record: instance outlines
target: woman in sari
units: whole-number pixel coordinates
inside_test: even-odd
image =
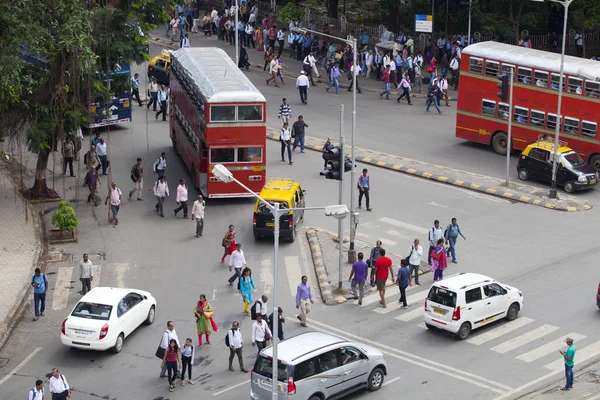
[[[211,345],[209,337],[213,330],[216,332],[218,331],[218,327],[213,318],[214,312],[213,314],[212,308],[208,302],[205,295],[201,293],[199,300],[196,305],[194,312],[197,322],[197,330],[199,346],[200,347],[203,345],[202,336],[204,334],[206,338],[206,343]]]
[[[253,300],[252,293],[257,291],[253,280],[251,274],[251,269],[247,267],[243,271],[241,277],[239,281],[239,288],[244,304],[244,312],[248,317],[250,314],[249,307]]]
[[[258,25],[254,33],[254,35],[255,47],[257,51],[262,51],[264,43],[263,42],[263,33],[261,25]]]
[[[234,225],[230,225],[228,230],[225,235],[222,241],[222,245],[224,248],[224,253],[222,257],[221,263],[224,263],[226,256],[231,254],[236,248],[235,236]]]

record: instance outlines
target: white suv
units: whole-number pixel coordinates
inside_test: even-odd
[[[488,324],[494,321],[504,318],[510,321],[515,320],[523,306],[523,294],[517,289],[498,282],[491,278],[483,275],[471,273],[461,273],[433,283],[430,289],[424,305],[424,321],[427,328],[436,328],[455,333],[458,338],[462,340],[466,339],[472,330]]]

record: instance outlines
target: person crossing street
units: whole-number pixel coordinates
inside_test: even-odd
[[[282,102],[282,103],[279,108],[278,115],[278,119],[281,119],[282,123],[285,124],[291,122],[289,121],[290,119],[292,114],[291,110],[291,106],[287,103],[287,99],[283,97]]]
[[[365,198],[367,211],[373,211],[370,207],[370,199],[369,195],[370,191],[370,177],[367,175],[368,171],[365,167],[362,172],[362,175],[359,176],[357,184],[357,187],[359,191],[358,206],[359,209],[362,209],[362,201],[363,195]]]
[[[358,304],[362,306],[362,301],[364,294],[364,288],[368,270],[368,265],[363,260],[364,256],[362,252],[359,252],[357,256],[358,256],[358,261],[353,264],[349,279],[351,282],[351,288],[354,298],[354,299],[358,299]],[[358,285],[358,296],[356,289]]]
[[[303,70],[296,80],[296,87],[299,91],[300,97],[300,99],[303,104],[307,104],[307,100],[308,92],[309,81],[305,74],[305,71]]]
[[[179,205],[179,207],[175,208],[174,211],[175,216],[177,216],[178,212],[182,210],[184,214],[183,218],[186,219],[188,218],[188,207],[187,203],[188,199],[188,189],[185,183],[184,179],[180,179],[176,194],[176,201]]]
[[[287,151],[289,164],[292,165],[293,163],[292,158],[291,135],[290,131],[288,128],[288,123],[284,123],[283,127],[280,132],[281,152],[281,158],[282,162],[285,162],[285,153],[287,149]]]
[[[164,205],[164,199],[169,196],[169,191],[167,183],[164,176],[161,176],[154,186],[153,190],[154,194],[157,199],[157,203],[155,207],[156,211],[159,212],[160,217],[164,217],[163,207]]]
[[[447,255],[452,255],[452,263],[457,263],[457,260],[455,248],[457,239],[459,235],[465,240],[467,239],[462,232],[456,218],[452,218],[450,223],[447,227],[444,233],[444,237],[446,241],[446,244],[450,246],[447,251]]]
[[[82,290],[81,294],[84,295],[91,290],[91,282],[93,279],[93,263],[90,261],[87,253],[83,253],[83,260],[79,262],[80,276],[80,280],[82,284]]]
[[[310,313],[311,309],[311,304],[315,304],[314,303],[310,286],[307,283],[307,277],[305,274],[301,279],[301,283],[297,286],[296,301],[296,308],[300,310],[300,315],[296,316],[300,320],[301,326],[306,327],[306,316]]]

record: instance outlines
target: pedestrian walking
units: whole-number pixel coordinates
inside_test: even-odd
[[[411,86],[408,75],[404,74],[400,83],[397,88],[397,89],[402,90],[402,93],[397,99],[398,104],[402,98],[406,98],[407,100],[409,105],[413,105],[412,104],[410,97]]]
[[[243,356],[243,340],[241,331],[239,328],[239,321],[233,321],[231,329],[227,332],[226,343],[230,347],[229,364],[229,371],[234,371],[233,366],[233,358],[237,355],[238,360],[241,372],[247,373],[249,371],[244,367]]]
[[[133,195],[137,190],[137,200],[142,201],[143,189],[143,167],[142,158],[138,157],[135,163],[131,169],[130,178],[134,184],[128,194],[128,198],[130,201]]]
[[[305,130],[308,126],[304,120],[302,115],[299,115],[297,121],[293,124],[292,128],[291,135],[294,139],[294,142],[292,150],[294,152],[299,143],[300,145],[300,152],[304,154],[305,134]]]
[[[341,74],[337,65],[334,64],[331,68],[329,73],[329,77],[331,82],[331,84],[326,87],[326,92],[328,92],[330,88],[335,87],[336,96],[337,95],[339,95],[339,78]]]
[[[199,347],[203,347],[202,336],[204,334],[206,339],[206,343],[210,345],[210,336],[213,330],[217,332],[219,329],[213,318],[214,314],[213,310],[206,298],[207,295],[201,294],[195,308],[194,313],[196,317]]]
[[[565,341],[567,345],[567,350],[560,350],[560,353],[563,357],[565,365],[565,369],[566,385],[560,390],[567,391],[572,389],[574,376],[573,375],[574,360],[576,351],[576,348],[573,343],[574,343],[573,338],[567,337]]]
[[[176,201],[179,206],[173,210],[176,217],[178,212],[182,210],[184,214],[183,218],[186,219],[188,218],[188,208],[187,204],[188,198],[188,189],[185,183],[184,179],[180,179],[179,182],[176,193]]]
[[[155,162],[153,165],[153,168],[155,175],[158,175],[159,179],[165,175],[167,165],[166,154],[165,152],[162,152],[160,156]]]
[[[169,346],[170,341],[173,340],[179,345],[179,342],[174,323],[173,321],[167,321],[167,327],[163,333],[159,347],[155,355],[156,355],[163,360],[164,358],[164,352]],[[165,374],[167,371],[167,365],[163,363],[161,366],[161,371],[159,376],[162,378],[168,376]]]
[[[419,239],[415,239],[413,243],[409,249],[409,254],[406,259],[409,265],[411,277],[414,271],[414,278],[415,284],[420,286],[419,279],[419,275],[421,259],[423,253],[423,249],[420,245]]]
[[[164,199],[169,196],[169,192],[168,185],[165,179],[164,175],[159,178],[159,180],[154,184],[153,191],[154,194],[157,199],[157,203],[155,206],[156,211],[158,212],[161,217],[164,217],[163,206],[164,208]]]
[[[181,41],[181,47],[179,48],[189,48],[190,46],[189,34],[187,33],[185,33],[184,36]]]
[[[233,269],[235,271],[233,275],[229,278],[228,282],[230,286],[233,286],[233,282],[237,279],[239,279],[241,275],[242,268],[247,267],[247,265],[241,243],[236,243],[236,249],[231,254],[229,265],[229,269],[230,273]]]
[[[88,187],[90,193],[89,194],[87,200],[88,203],[93,200],[95,206],[97,207],[100,202],[100,198],[97,195],[97,184],[101,184],[97,169],[95,163],[90,170],[88,170],[84,179],[84,185]]]
[[[268,71],[270,75],[270,78],[266,79],[266,84],[268,85],[270,81],[274,81],[275,87],[279,87],[278,83],[277,74],[277,73],[279,69],[279,65],[277,60],[275,57],[271,57],[271,59],[269,63],[269,69]]]
[[[313,72],[312,74],[316,61],[316,60],[311,49],[308,53],[304,58],[303,61],[303,69],[308,79],[312,85],[312,86],[316,86],[316,85],[313,78]]]
[[[370,199],[369,195],[370,191],[370,178],[368,175],[368,171],[365,167],[362,171],[362,175],[359,176],[357,184],[357,187],[359,191],[358,206],[359,209],[362,209],[362,204],[361,206],[363,195],[365,198],[367,211],[373,211],[370,207]]]
[[[456,218],[452,218],[450,223],[444,232],[444,237],[446,241],[446,245],[449,245],[447,252],[447,255],[452,255],[452,263],[457,263],[456,253],[455,248],[457,239],[459,235],[465,240],[467,239],[462,232]]]
[[[362,92],[359,86],[359,76],[361,75],[362,71],[361,67],[357,64],[358,65],[352,65],[349,72],[348,76],[350,80],[350,84],[348,90],[348,91],[352,91],[353,86],[355,81],[356,81],[356,89],[357,93],[361,94]]]
[[[52,400],[66,400],[71,397],[71,391],[68,382],[63,374],[60,374],[59,369],[55,367],[52,370],[52,375],[49,380],[49,387],[51,395]]]
[[[246,316],[252,316],[249,308],[252,303],[253,299],[253,292],[256,292],[256,288],[255,284],[251,275],[251,268],[245,267],[243,271],[239,280],[238,288],[240,292],[244,306],[244,312]]]
[[[420,93],[422,93],[422,68],[421,61],[414,62],[413,60],[414,70],[414,77],[415,85],[418,86],[419,92]]]
[[[292,157],[291,136],[291,132],[288,128],[288,123],[284,123],[283,127],[280,132],[281,154],[281,161],[285,163],[285,153],[287,149],[289,164],[291,165],[293,164]]]
[[[376,272],[375,265],[377,261],[381,255],[380,251],[382,247],[382,243],[381,239],[376,241],[376,246],[371,249],[370,255],[367,263],[371,270],[370,273],[370,286],[373,287],[377,284],[375,282],[376,280]]]
[[[253,304],[251,311],[251,320],[255,320],[257,315],[261,315],[263,319],[263,320],[268,321],[268,296],[264,294]]]
[[[285,85],[285,82],[283,78],[282,72],[284,68],[287,68],[287,65],[283,63],[283,60],[279,57],[277,60],[278,63],[277,76],[280,82]]]
[[[150,100],[147,104],[147,108],[148,110],[152,104],[153,107],[153,111],[155,112],[157,111],[158,95],[159,87],[157,83],[157,81],[155,77],[151,77],[151,80],[149,86]]]
[[[434,273],[433,282],[438,281],[443,279],[443,272],[447,267],[447,259],[446,250],[444,247],[444,238],[440,238],[437,243],[436,248],[435,246],[431,252],[432,262],[432,270]]]
[[[379,306],[383,308],[387,308],[386,304],[385,297],[386,284],[389,276],[391,275],[391,280],[394,281],[394,277],[393,273],[392,264],[393,264],[391,258],[387,257],[385,249],[381,248],[379,251],[380,255],[375,264],[376,276],[376,281],[377,289],[380,295],[380,299]]]
[[[385,90],[380,93],[380,99],[381,97],[382,99],[385,94],[387,100],[391,99],[390,98],[391,78],[390,65],[388,64],[383,72],[382,79],[384,83],[385,87]]]
[[[123,202],[122,193],[120,189],[116,186],[116,182],[113,181],[110,188],[105,201],[106,206],[110,200],[110,206],[111,212],[109,215],[109,222],[112,223],[113,227],[117,226],[119,222],[118,217],[120,206]]]
[[[196,221],[196,237],[198,238],[202,236],[204,224],[205,201],[203,200],[203,196],[199,195],[193,205],[191,213],[191,219]]]
[[[84,163],[88,169],[92,169],[99,170],[101,163],[99,158],[95,149],[95,145],[92,144],[89,151],[85,154],[84,155]]]
[[[182,369],[179,345],[175,339],[170,339],[168,346],[165,350],[163,360],[161,364],[161,369],[166,366],[168,373],[169,392],[172,392],[175,387],[175,380],[177,376],[178,369]]]
[[[45,274],[41,273],[41,270],[38,266],[34,271],[31,281],[31,286],[33,287],[34,297],[34,315],[35,313],[34,321],[38,321],[40,316],[44,316],[45,307],[46,295],[48,284],[48,280]]]
[[[224,263],[226,256],[231,254],[236,249],[235,234],[234,225],[229,225],[228,231],[225,234],[221,244],[224,249],[224,253],[222,257],[221,263]]]
[[[439,88],[437,85],[437,80],[434,79],[432,85],[429,86],[427,96],[426,108],[426,112],[429,112],[429,107],[433,104],[440,115],[442,112],[439,107],[439,102],[437,96]]]
[[[283,314],[283,309],[280,307],[278,307],[277,315],[278,323],[278,337],[279,341],[281,341],[285,340],[285,337],[283,329],[283,323],[285,323],[285,318]],[[273,330],[274,314],[274,312],[273,311],[268,318],[268,325],[272,333]],[[265,319],[264,316],[263,319]]]
[[[74,154],[74,159],[75,161],[79,161],[79,151],[81,150],[83,141],[83,133],[81,127],[78,127],[74,136],[75,140],[74,145],[75,145]]]
[[[70,135],[68,135],[63,142],[62,150],[63,160],[63,175],[66,175],[67,167],[69,168],[70,177],[74,177],[73,166],[74,153],[75,147]]]
[[[291,106],[287,103],[287,99],[283,97],[282,102],[282,103],[279,108],[278,115],[278,119],[281,119],[283,124],[288,124],[292,114],[291,110]]]
[[[436,219],[434,222],[434,226],[431,229],[428,234],[429,247],[428,252],[428,264],[432,266],[432,260],[431,253],[433,249],[437,246],[438,240],[444,236],[442,228],[440,226],[439,220]]]
[[[264,321],[261,315],[258,315],[252,326],[252,346],[256,346],[258,350],[258,353],[267,346],[267,342],[272,339],[272,333],[266,321]]]
[[[368,270],[368,265],[363,260],[364,256],[362,252],[358,252],[358,261],[352,264],[352,269],[350,274],[351,288],[354,298],[354,299],[358,299],[358,305],[362,305],[362,300],[364,296],[364,288]],[[358,295],[356,289],[358,285]]]
[[[306,316],[310,313],[311,309],[311,304],[315,304],[314,303],[310,286],[307,283],[307,277],[305,274],[301,279],[301,283],[297,286],[296,301],[296,308],[300,310],[300,315],[296,317],[300,320],[301,326],[306,327]]]
[[[35,383],[35,387],[30,390],[28,396],[28,400],[44,400],[44,394],[43,381],[38,379]]]
[[[91,290],[91,282],[93,279],[93,263],[90,261],[87,253],[83,253],[83,260],[81,260],[79,264],[80,274],[80,280],[82,284],[82,295],[84,295]]]
[[[140,108],[143,104],[141,100],[139,92],[140,81],[139,77],[139,73],[135,73],[133,78],[131,78],[132,90],[132,98],[137,100],[139,104]]]
[[[192,379],[192,365],[195,358],[195,348],[192,342],[192,338],[187,338],[185,344],[181,349],[181,362],[182,366],[181,375],[181,386],[185,386],[185,375],[187,369],[188,375],[188,384],[194,385],[195,383]]]
[[[299,91],[300,97],[300,99],[303,104],[307,104],[308,89],[309,81],[305,74],[305,71],[303,70],[296,80],[296,87]]]
[[[410,271],[406,262],[406,260],[401,260],[400,269],[399,267],[396,280],[396,284],[399,286],[400,296],[399,303],[402,303],[402,308],[406,309],[408,307],[406,293],[406,289],[410,283]]]
[[[100,138],[100,140],[98,144],[96,144],[95,149],[97,155],[100,161],[100,162],[102,169],[102,175],[106,175],[106,171],[109,165],[109,163],[107,157],[107,146],[103,138]]]
[[[166,88],[164,84],[163,84],[158,92],[158,93],[157,97],[160,105],[160,109],[155,115],[155,119],[158,119],[159,115],[163,114],[163,116],[162,120],[166,122],[168,93]]]
[[[246,71],[249,71],[250,64],[249,59],[249,57],[246,49],[242,43],[240,46],[240,52],[239,56],[238,67],[241,69],[246,69]]]

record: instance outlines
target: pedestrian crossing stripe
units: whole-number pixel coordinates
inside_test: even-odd
[[[499,326],[496,326],[491,329],[486,329],[486,327],[479,328],[484,331],[473,336],[472,338],[467,340],[467,342],[476,345],[481,345],[522,327],[534,321],[533,319],[526,317],[521,317],[519,318],[505,323]]]
[[[408,306],[416,304],[422,314],[424,310],[420,302],[427,297],[428,291],[426,290],[414,294],[410,296],[407,296],[407,302]],[[386,300],[386,308],[379,307],[373,311],[380,314],[386,314],[397,310],[401,308],[402,303],[394,300],[387,303],[387,297]],[[399,289],[396,296],[399,298]]]
[[[380,296],[378,291],[375,291],[364,297],[363,298],[361,307],[365,307],[372,304],[380,302]],[[386,293],[385,298],[387,303],[389,297],[399,297],[399,292],[396,285],[391,285],[389,278],[386,284]],[[412,292],[416,287],[407,287],[407,293]],[[388,301],[391,303],[393,300]],[[387,284],[390,284],[388,287]]]
[[[424,308],[420,306],[418,308],[409,312],[406,312],[394,318],[396,320],[407,322],[420,317],[423,318],[424,314]]]
[[[535,349],[520,355],[515,358],[522,360],[526,362],[531,362],[537,360],[550,354],[554,353],[558,354],[559,350],[566,346],[565,341],[565,337],[571,337],[576,342],[585,338],[587,336],[574,332],[570,333]]]
[[[552,325],[545,324],[524,334],[521,335],[491,348],[491,350],[502,354],[506,353],[540,338],[555,331],[560,328]]]

